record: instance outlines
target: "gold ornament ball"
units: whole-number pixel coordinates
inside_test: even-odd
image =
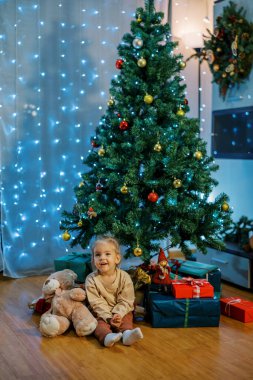
[[[218,72],[220,68],[218,64],[214,64],[216,65],[213,65],[213,68],[214,72]]]
[[[194,157],[198,160],[202,159],[203,156],[201,151],[197,151],[194,153]]]
[[[184,116],[185,114],[184,110],[180,107],[178,111],[177,110],[177,115],[180,116]]]
[[[141,16],[139,14],[138,17],[136,21],[139,23],[142,22]]]
[[[83,224],[82,220],[79,220],[78,224],[77,222],[78,227],[82,227],[83,225]]]
[[[224,72],[222,75],[223,78],[226,78],[227,76],[228,75]]]
[[[230,76],[234,76],[235,73],[232,71],[230,72]]]
[[[144,68],[145,67],[147,63],[145,58],[141,58],[137,61],[137,64],[140,68]]]
[[[159,152],[161,152],[162,148],[161,144],[159,143],[160,142],[156,143],[154,147],[154,151]]]
[[[127,194],[128,193],[128,189],[126,185],[123,185],[121,188],[121,193],[123,194]]]
[[[153,101],[153,96],[148,94],[147,93],[144,97],[144,102],[147,104],[151,104]]]
[[[249,37],[249,33],[245,32],[243,33],[242,34],[242,38],[244,39],[248,39]]]
[[[84,183],[82,182],[79,183],[79,188],[84,186]]]
[[[70,240],[71,236],[68,231],[66,231],[62,234],[62,238],[65,242],[66,241]]]
[[[142,253],[143,253],[141,248],[140,247],[136,247],[134,250],[134,252],[133,252],[136,257],[138,257],[142,255]]]
[[[180,188],[182,185],[182,181],[179,179],[175,179],[173,182],[173,186],[176,188]]]
[[[222,50],[219,46],[216,50],[217,52],[221,52]]]
[[[179,64],[180,68],[183,69],[186,67],[186,62],[182,61],[180,61]]]
[[[224,202],[222,205],[222,210],[226,212],[227,211],[229,210],[229,206],[228,203]]]
[[[100,156],[104,156],[105,155],[105,151],[104,148],[100,148],[98,151],[98,155]]]
[[[112,97],[108,100],[107,105],[110,107],[114,105],[114,100]]]

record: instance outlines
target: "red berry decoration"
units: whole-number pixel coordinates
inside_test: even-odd
[[[122,130],[127,130],[129,127],[129,125],[127,121],[126,120],[122,120],[120,123],[119,128]]]
[[[115,65],[117,69],[122,69],[124,61],[122,59],[118,59],[118,61],[117,59]]]
[[[148,200],[151,202],[155,203],[158,199],[159,197],[157,193],[153,191],[152,192],[148,194]]]

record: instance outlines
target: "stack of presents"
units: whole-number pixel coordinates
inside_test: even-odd
[[[142,264],[127,269],[133,281],[136,295],[135,321],[147,321],[155,328],[184,327],[215,327],[219,326],[220,318],[221,313],[227,316],[238,320],[242,322],[253,322],[253,302],[234,297],[225,298],[221,298],[221,272],[219,267],[212,265],[198,262],[193,260],[177,259],[170,259],[166,257],[163,249],[160,249],[156,263],[152,263],[148,265]],[[55,270],[72,269],[78,276],[78,281],[82,284],[85,280],[87,274],[91,272],[91,258],[89,253],[72,253],[55,260]]]

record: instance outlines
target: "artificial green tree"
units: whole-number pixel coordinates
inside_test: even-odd
[[[79,244],[85,249],[93,237],[100,234],[110,233],[117,237],[122,245],[126,246],[126,255],[141,255],[146,263],[159,247],[159,241],[169,236],[170,246],[179,245],[186,256],[190,253],[188,243],[193,243],[205,254],[207,246],[223,248],[220,232],[230,223],[230,211],[227,195],[221,194],[213,201],[209,201],[209,196],[217,182],[210,174],[218,169],[212,158],[207,156],[206,144],[200,137],[198,120],[185,117],[189,110],[188,101],[185,97],[185,88],[180,73],[186,65],[181,56],[173,51],[177,43],[171,41],[170,28],[168,24],[162,24],[163,13],[156,13],[153,0],[145,1],[145,8],[136,9],[136,19],[131,22],[131,33],[125,34],[118,48],[119,57],[116,62],[118,76],[111,83],[108,107],[91,139],[92,149],[84,161],[85,168],[81,182],[74,188],[76,201],[71,212],[64,211],[61,226],[64,241],[71,239],[71,247]]]

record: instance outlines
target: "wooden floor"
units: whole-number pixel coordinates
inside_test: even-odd
[[[0,276],[0,380],[12,380],[16,379],[25,380],[116,380],[161,380],[166,379],[181,380],[208,380],[223,379],[232,380],[253,379],[253,323],[245,324],[221,315],[220,327],[198,328],[181,328],[155,329],[145,323],[138,323],[144,334],[144,340],[128,348],[119,343],[112,348],[103,348],[93,336],[81,338],[76,336],[72,330],[57,338],[42,338],[38,329],[39,315],[35,315],[27,306],[28,302],[40,295],[41,287],[45,277],[41,276],[18,279],[11,279]],[[227,284],[223,284],[222,289],[223,296],[239,296],[253,301],[253,293],[233,287]]]

